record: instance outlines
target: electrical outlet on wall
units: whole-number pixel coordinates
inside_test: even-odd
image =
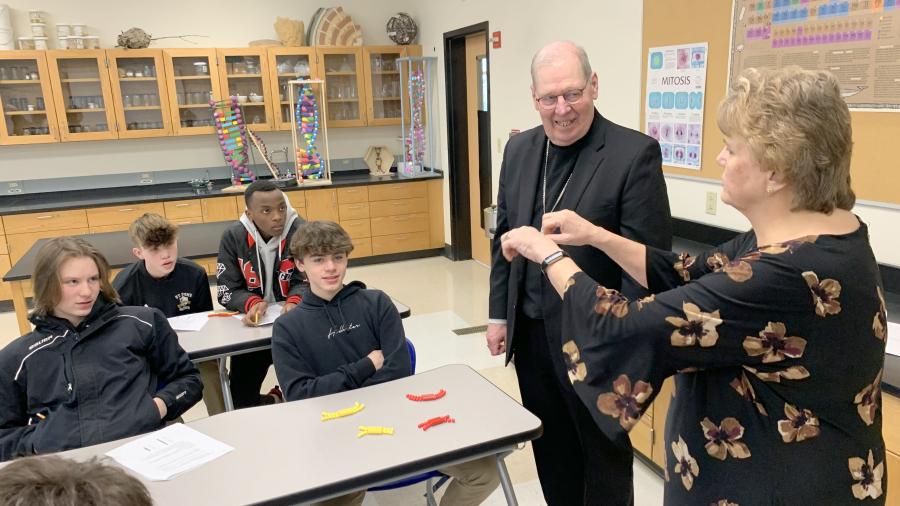
[[[24,181],[12,181],[7,183],[7,194],[24,194]]]
[[[706,194],[706,201],[705,210],[707,214],[714,215],[716,214],[717,202],[717,193],[709,190]]]
[[[140,182],[141,185],[145,185],[154,184],[154,175],[151,171],[151,173],[141,173],[141,177]]]

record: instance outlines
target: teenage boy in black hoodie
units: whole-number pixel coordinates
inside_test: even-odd
[[[34,270],[34,310],[30,318],[36,328],[0,350],[0,462],[24,455],[51,453],[98,444],[154,431],[178,417],[200,400],[202,393],[200,376],[162,313],[158,309],[118,305],[118,295],[109,282],[109,266],[103,255],[83,239],[76,237],[61,237],[49,240],[37,253]]]
[[[288,401],[312,398],[391,381],[411,375],[411,361],[400,316],[389,296],[379,290],[367,290],[363,282],[355,281],[343,286],[348,256],[353,249],[351,238],[336,222],[315,221],[301,224],[290,243],[290,251],[297,269],[307,276],[311,287],[296,309],[276,319],[272,340],[272,353],[277,376]],[[441,501],[441,506],[476,506],[488,497],[500,483],[492,456],[441,469],[443,473],[453,477]],[[358,506],[363,502],[365,490],[320,503],[330,506]]]
[[[178,257],[178,227],[166,218],[156,213],[147,213],[133,222],[129,229],[129,236],[134,246],[133,253],[140,259],[118,273],[112,283],[118,292],[123,304],[127,306],[146,306],[161,310],[167,318],[214,310],[206,270],[194,261]],[[200,371],[204,387],[204,402],[209,416],[225,412],[225,406],[217,362],[212,359],[195,364]]]
[[[237,222],[223,233],[220,244],[217,267],[217,294],[219,303],[229,310],[246,313],[243,319],[245,325],[256,326],[256,316],[265,314],[270,304],[283,302],[282,314],[294,308],[307,288],[300,274],[295,275],[293,263],[288,252],[288,245],[298,226],[305,221],[295,211],[282,191],[271,181],[261,180],[250,184],[245,193],[246,211]],[[272,363],[271,350],[258,351],[231,357],[230,383],[234,406],[236,409],[283,401],[282,395],[277,386],[264,396],[258,393]]]

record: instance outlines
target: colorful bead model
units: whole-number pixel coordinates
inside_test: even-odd
[[[219,142],[226,161],[233,171],[233,185],[238,186],[256,181],[256,175],[246,166],[249,159],[247,131],[243,119],[243,112],[234,95],[228,99],[221,101],[210,100],[209,104],[212,111]]]
[[[447,393],[442,389],[435,394],[427,394],[420,396],[409,394],[406,395],[407,398],[413,401],[419,402],[426,401],[436,400],[442,398]]]
[[[423,429],[423,431],[427,431],[429,428],[445,423],[455,423],[455,419],[451,419],[449,415],[442,417],[437,417],[429,420],[418,425],[418,427]]]
[[[334,413],[330,413],[322,412],[322,421],[340,418],[352,415],[364,409],[364,405],[360,405],[357,401],[354,407],[344,409]]]
[[[291,179],[295,176],[289,172],[286,176],[281,175],[280,170],[271,159],[268,154],[266,146],[260,137],[247,127],[247,132],[251,143],[259,152],[262,155],[264,162],[276,180],[277,179]]]
[[[297,162],[299,178],[318,179],[323,177],[324,171],[321,160],[316,149],[315,142],[319,126],[319,111],[312,88],[309,84],[304,84],[301,89],[295,112],[296,125],[301,134],[305,146],[297,148]]]
[[[405,140],[405,154],[406,166],[404,170],[408,173],[413,173],[417,170],[422,170],[426,145],[422,120],[422,114],[425,98],[425,84],[423,71],[419,69],[410,71],[409,85],[410,107],[411,121],[409,135]]]
[[[392,428],[374,427],[366,427],[360,426],[359,429],[361,432],[357,436],[359,439],[365,435],[393,435],[394,431]]]

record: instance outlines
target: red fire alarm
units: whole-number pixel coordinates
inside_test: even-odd
[[[493,48],[496,49],[501,48],[501,33],[500,31],[496,31],[492,33]]]

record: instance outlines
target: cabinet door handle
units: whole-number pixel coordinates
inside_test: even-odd
[[[403,221],[411,219],[411,217],[398,217],[400,218],[395,218],[395,221]]]
[[[395,202],[394,205],[406,205],[410,203],[407,201],[403,202]]]
[[[204,214],[206,218],[209,218],[207,203],[206,201],[203,202],[204,210]]]
[[[351,206],[347,208],[350,209],[361,209],[365,207],[363,206]]]
[[[186,224],[191,224],[194,222],[188,221],[186,222],[182,222],[178,223],[179,225]]]
[[[336,192],[333,191],[332,193],[333,199],[333,207],[337,206],[336,205]]]
[[[397,185],[392,187],[392,188],[397,189],[405,188],[408,186],[406,185]]]
[[[304,207],[308,208],[309,206],[308,207],[308,202],[307,198],[304,197]]]
[[[399,241],[403,240],[406,240],[410,238],[410,236],[406,236],[406,237],[399,238],[399,237],[395,239]]]
[[[347,193],[354,193],[359,192],[359,190],[346,190]]]
[[[359,226],[363,224],[362,222],[358,222],[356,223],[351,223],[348,225],[353,226]]]
[[[49,216],[42,216],[36,218],[38,219],[51,219],[54,217],[51,215],[47,215]]]
[[[180,207],[192,205],[188,203],[184,204],[176,204],[175,207]]]
[[[131,208],[127,208],[125,209],[120,209],[117,211],[122,212],[133,211],[133,209]]]

